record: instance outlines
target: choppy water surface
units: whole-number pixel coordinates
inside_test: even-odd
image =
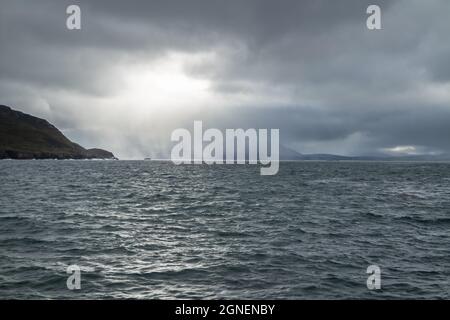
[[[283,162],[277,176],[260,176],[258,166],[247,165],[189,166],[176,166],[168,162],[140,161],[0,161],[0,298],[260,298],[264,299],[343,298],[450,298],[450,163],[305,162]],[[373,263],[382,269],[382,291],[369,291],[366,286],[366,268]],[[72,264],[81,266],[81,291],[71,291],[66,288],[66,267]]]

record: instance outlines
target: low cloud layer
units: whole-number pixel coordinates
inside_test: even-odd
[[[139,158],[164,154],[170,144],[170,131],[180,126],[191,127],[193,120],[203,120],[205,126],[224,128],[279,128],[283,144],[303,153],[332,153],[352,155],[405,152],[450,153],[450,43],[447,32],[450,28],[450,2],[446,0],[340,1],[323,0],[175,1],[35,1],[5,0],[0,5],[0,103],[50,120],[73,140],[87,147],[98,146],[111,150],[121,158]],[[366,9],[369,4],[378,4],[382,11],[382,30],[371,31],[366,28]],[[82,30],[75,31],[66,29],[66,7],[71,4],[79,4],[82,14]]]

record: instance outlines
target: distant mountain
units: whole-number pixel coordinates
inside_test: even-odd
[[[301,159],[303,155],[294,150],[287,147],[281,144],[279,147],[279,156],[280,160],[301,160]]]
[[[450,154],[434,155],[402,155],[394,156],[386,155],[364,156],[346,156],[330,154],[302,154],[280,144],[280,160],[293,160],[316,161],[450,161]]]
[[[280,145],[279,156],[280,154],[280,160],[321,160],[325,161],[346,160],[350,160],[354,157],[350,157],[330,154],[302,154],[298,152],[283,145]]]
[[[14,159],[115,159],[114,155],[108,151],[100,149],[85,149],[79,145],[72,142],[67,138],[55,127],[45,120],[17,111],[13,110],[9,107],[0,104],[0,159],[5,159],[9,158]]]

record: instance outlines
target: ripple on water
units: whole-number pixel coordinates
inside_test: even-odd
[[[1,202],[0,213],[0,298],[247,298],[251,299],[342,298],[449,298],[449,288],[445,284],[450,275],[449,192],[450,164],[440,163],[289,162],[281,164],[279,175],[269,178],[260,176],[256,166],[175,166],[167,162],[131,161],[102,162],[80,161],[0,161],[0,172],[8,172],[0,185]],[[383,290],[375,295],[366,288],[366,269],[369,264],[377,264],[382,268]],[[83,291],[75,293],[66,289],[66,267],[73,263],[82,268]]]

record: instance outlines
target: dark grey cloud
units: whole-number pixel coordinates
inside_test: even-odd
[[[257,127],[280,128],[283,143],[303,152],[337,152],[343,154],[366,154],[397,146],[414,146],[425,152],[450,152],[449,135],[450,71],[448,31],[450,27],[450,2],[443,0],[420,1],[416,0],[351,0],[341,1],[321,0],[173,1],[68,1],[37,1],[3,0],[0,12],[0,93],[3,103],[47,118],[59,126],[72,138],[86,145],[100,144],[124,157],[138,157],[167,148],[170,129],[180,126],[188,126],[193,119],[199,119],[218,127]],[[163,64],[173,53],[183,56],[182,71],[188,78],[208,80],[210,99],[189,103],[185,97],[180,97],[180,108],[172,111],[165,101],[156,98],[160,93],[157,85],[151,88],[140,105],[123,92],[127,84],[127,70],[131,73],[150,64]],[[79,4],[82,10],[82,30],[73,32],[65,28],[65,8],[71,4]],[[369,4],[379,4],[382,10],[382,31],[370,31],[365,27],[366,9]],[[152,105],[151,111],[146,111],[145,104]]]

